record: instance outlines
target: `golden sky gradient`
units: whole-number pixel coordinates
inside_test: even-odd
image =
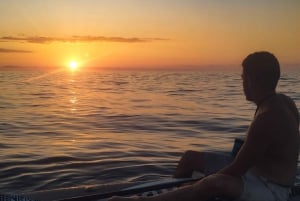
[[[261,0],[245,1],[231,0],[227,1],[219,0],[205,1],[201,0],[78,0],[3,0],[0,3],[0,66],[49,67],[60,67],[67,66],[70,62],[75,61],[83,68],[102,68],[106,67],[129,68],[147,68],[174,67],[179,68],[196,67],[200,68],[205,66],[216,67],[220,66],[229,68],[238,66],[243,58],[250,53],[259,50],[267,50],[272,52],[277,56],[284,67],[293,66],[300,67],[300,0]]]

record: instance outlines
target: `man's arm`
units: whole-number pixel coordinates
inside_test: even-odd
[[[235,176],[241,176],[247,172],[251,168],[261,161],[266,151],[269,146],[271,139],[270,141],[271,128],[273,127],[271,114],[263,114],[255,119],[249,128],[247,133],[247,137],[244,144],[243,144],[234,161],[229,165],[219,171],[218,173],[230,175]]]

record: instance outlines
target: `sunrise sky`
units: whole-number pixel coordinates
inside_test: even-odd
[[[279,59],[282,65],[286,67],[300,67],[300,0],[254,0],[250,1],[230,0],[91,0],[0,0],[0,66],[38,67],[43,68],[53,67],[110,68],[116,67],[121,68],[201,68],[208,67],[215,68],[220,67],[229,68],[239,65],[244,57],[251,52],[259,50],[267,50],[273,52]]]

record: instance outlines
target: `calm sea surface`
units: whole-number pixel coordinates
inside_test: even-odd
[[[189,149],[198,150],[211,150],[230,151],[234,137],[243,137],[250,122],[256,107],[252,103],[245,101],[242,90],[240,72],[191,71],[185,72],[176,71],[172,72],[108,71],[88,73],[72,72],[0,71],[0,192],[7,192],[16,193],[75,186],[101,184],[112,182],[150,180],[168,177],[173,174],[177,162],[184,151]],[[292,97],[300,109],[300,73],[294,72],[289,72],[282,75],[278,90]]]

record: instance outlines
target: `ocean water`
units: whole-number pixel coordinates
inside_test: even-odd
[[[152,180],[171,176],[174,172],[177,162],[185,150],[195,150],[230,151],[235,137],[243,137],[256,109],[255,105],[245,100],[242,89],[240,71],[120,71],[78,72],[59,71],[55,72],[39,71],[0,71],[0,192],[17,193],[86,185],[103,184],[113,182]],[[292,97],[300,109],[300,73],[294,71],[284,73],[279,84],[278,90]]]

